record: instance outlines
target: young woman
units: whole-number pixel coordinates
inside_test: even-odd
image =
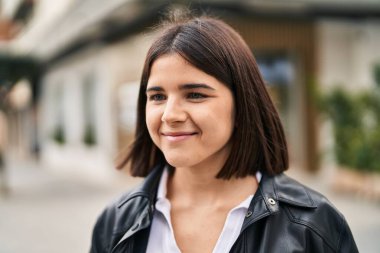
[[[133,191],[123,196],[104,210],[94,227],[91,252],[199,253],[250,252],[254,253],[293,252],[340,252],[345,253],[358,252],[350,230],[343,216],[320,194],[287,177],[283,173],[288,167],[288,153],[283,129],[277,112],[268,94],[254,58],[249,48],[237,32],[220,20],[203,17],[165,24],[160,35],[148,51],[142,75],[138,103],[138,116],[135,140],[121,167],[130,162],[132,175],[146,177],[143,183]]]

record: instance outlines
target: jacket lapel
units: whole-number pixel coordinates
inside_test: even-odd
[[[142,184],[120,201],[118,205],[118,209],[122,209],[125,204],[139,206],[139,211],[134,218],[132,223],[121,238],[112,249],[112,252],[116,252],[116,249],[124,242],[129,238],[133,236],[138,232],[147,228],[150,227],[153,213],[154,209],[154,202],[156,194],[159,181],[163,170],[163,166],[156,166],[152,171],[145,179]],[[144,235],[149,236],[149,233],[139,233]],[[133,252],[138,252],[134,250]]]

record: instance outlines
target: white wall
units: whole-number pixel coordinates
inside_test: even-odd
[[[112,86],[105,69],[101,68],[103,64],[101,55],[96,53],[98,51],[90,50],[65,61],[52,69],[45,77],[43,81],[43,87],[41,113],[41,125],[42,159],[48,165],[47,167],[55,170],[76,172],[78,174],[89,175],[100,178],[112,175],[113,157],[116,135],[113,124],[112,102],[111,91]],[[94,127],[96,139],[96,145],[92,146],[88,146],[83,142],[83,138],[85,130],[84,109],[84,82],[87,76],[92,74],[94,82],[94,100],[95,122]],[[57,93],[62,93],[62,116],[65,135],[65,145],[58,145],[52,138],[52,134],[59,118],[59,100],[57,103]]]
[[[118,151],[117,129],[119,122],[120,112],[129,114],[132,119],[136,110],[126,112],[125,108],[119,108],[125,105],[121,99],[129,99],[137,102],[136,92],[132,92],[129,96],[120,96],[126,85],[139,83],[144,60],[147,50],[151,43],[153,37],[145,35],[139,35],[116,44],[105,46],[101,46],[84,51],[60,63],[47,73],[43,81],[41,129],[42,145],[42,157],[47,166],[53,169],[85,175],[90,175],[101,178],[115,175],[113,167],[114,158]],[[93,75],[94,83],[94,95],[96,103],[94,104],[95,118],[95,129],[97,145],[88,147],[83,142],[83,136],[85,129],[83,105],[83,80],[88,74]],[[58,119],[57,92],[62,92],[64,128],[66,135],[66,144],[61,146],[54,142],[51,136]]]
[[[380,52],[379,48],[380,42],[380,21],[370,20],[359,21],[323,20],[317,24],[317,34],[318,78],[318,82],[324,89],[338,85],[342,85],[353,92],[360,89],[373,87],[374,83],[372,70],[373,66],[376,62],[380,63]]]

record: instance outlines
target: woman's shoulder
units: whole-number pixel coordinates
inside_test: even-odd
[[[300,215],[294,218],[302,219],[302,217],[311,221],[315,219],[319,220],[319,216],[328,217],[342,221],[344,217],[341,212],[337,209],[327,197],[319,192],[313,189],[282,173],[278,175],[273,177],[274,192],[278,200],[299,214]]]
[[[313,232],[316,236],[320,237],[333,248],[338,249],[346,246],[354,242],[350,229],[344,216],[328,199],[328,198],[319,192],[310,188],[283,173],[273,177],[273,188],[275,195],[278,200],[281,210],[285,213],[287,218],[290,222],[304,231],[305,229]]]

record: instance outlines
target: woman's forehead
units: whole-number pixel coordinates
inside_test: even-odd
[[[161,56],[154,61],[152,65],[148,82],[147,86],[156,85],[163,85],[168,83],[166,82],[173,83],[181,84],[190,83],[200,83],[209,82],[216,78],[195,67],[178,54],[174,53],[172,54],[168,54]]]

